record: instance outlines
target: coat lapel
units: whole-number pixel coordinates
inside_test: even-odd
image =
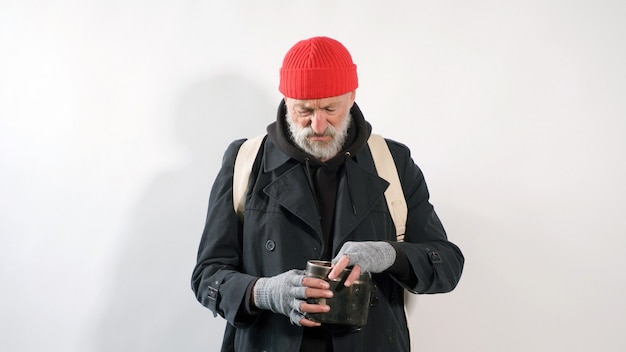
[[[384,196],[384,192],[388,186],[388,182],[377,175],[370,152],[363,149],[357,156],[360,161],[357,163],[350,159],[346,160],[344,175],[340,178],[336,202],[334,236],[334,247],[344,242],[353,229],[369,215],[372,210]],[[264,192],[271,198],[295,216],[311,227],[320,238],[323,236],[314,199],[305,174],[300,164],[295,164],[277,177],[264,188]],[[271,143],[266,143],[266,155],[264,167],[265,172],[270,172],[284,166],[290,158],[279,150]]]
[[[342,177],[338,187],[338,191],[336,204],[334,236],[335,249],[337,245],[343,243],[348,235],[352,232],[355,227],[369,215],[371,211],[384,196],[384,192],[388,186],[388,182],[381,178],[375,173],[365,169],[355,162],[349,161],[345,163],[347,177]]]
[[[321,227],[312,193],[308,185],[308,181],[300,165],[295,165],[279,176],[272,182],[264,188],[264,192],[271,198],[308,225],[321,237],[322,233]]]

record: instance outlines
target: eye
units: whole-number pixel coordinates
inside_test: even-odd
[[[303,109],[296,109],[295,112],[300,116],[307,116],[311,114],[311,110]]]
[[[324,109],[329,113],[332,113],[336,111],[337,110],[333,107],[328,107]]]

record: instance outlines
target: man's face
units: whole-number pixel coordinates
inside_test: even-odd
[[[304,151],[321,160],[325,161],[335,156],[341,149],[345,140],[350,122],[350,117],[349,113],[355,99],[355,91],[340,96],[310,100],[301,100],[289,98],[285,98],[287,110],[287,119],[294,142]]]

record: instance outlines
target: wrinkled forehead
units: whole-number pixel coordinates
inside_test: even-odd
[[[340,106],[349,102],[351,93],[347,93],[339,96],[317,99],[295,99],[286,97],[285,100],[288,106],[308,109],[323,108],[335,106]]]

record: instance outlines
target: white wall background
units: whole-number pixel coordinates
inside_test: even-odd
[[[357,100],[376,131],[410,146],[429,183],[433,201],[453,241],[462,248],[468,261],[459,287],[451,294],[419,297],[412,334],[418,351],[624,351],[626,347],[626,265],[623,257],[626,246],[626,96],[626,2],[581,0],[441,1],[151,1],[145,0],[65,1],[0,0],[0,351],[218,351],[224,323],[196,302],[189,285],[209,191],[226,145],[235,138],[254,136],[273,120],[278,99],[277,74],[283,55],[295,41],[316,35],[329,35],[345,43],[359,67],[360,83]]]

